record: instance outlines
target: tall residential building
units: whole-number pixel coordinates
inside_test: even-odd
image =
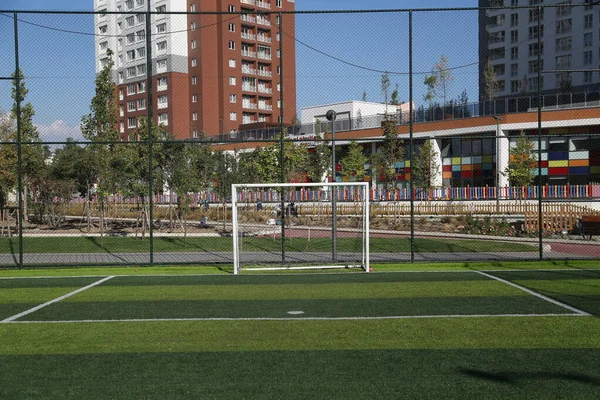
[[[94,11],[116,11],[124,14],[95,14],[96,42],[96,71],[100,71],[107,61],[107,49],[112,50],[115,64],[113,78],[118,85],[119,101],[119,130],[125,139],[139,125],[140,117],[147,114],[147,62],[146,33],[151,34],[152,82],[154,94],[152,99],[154,119],[179,139],[198,138],[201,133],[210,136],[244,130],[246,125],[279,123],[282,115],[284,124],[291,123],[296,113],[295,40],[295,15],[285,12],[294,11],[295,0],[94,0]],[[146,32],[146,15],[150,15],[150,31]]]
[[[499,87],[496,97],[506,97],[521,96],[538,90],[538,67],[542,70],[574,70],[597,69],[600,64],[600,39],[598,35],[600,24],[600,6],[593,6],[591,0],[479,0],[479,7],[525,7],[491,9],[480,12],[479,23],[480,95],[482,99],[486,98],[484,71],[488,60],[494,68]],[[591,71],[580,72],[542,73],[542,90],[545,94],[561,92],[581,92],[598,91],[600,87],[600,73]],[[541,59],[538,66],[538,52]],[[537,6],[545,6],[540,11]]]

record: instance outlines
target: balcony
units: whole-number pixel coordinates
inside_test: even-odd
[[[260,59],[269,60],[271,60],[271,55],[272,54],[263,52],[259,52],[255,55]]]
[[[243,72],[241,73],[255,75],[257,74],[257,70],[256,69],[246,65],[242,65],[241,71]]]
[[[240,2],[244,4],[253,5],[255,5],[255,0],[241,0]]]
[[[256,53],[255,51],[245,50],[241,50],[241,53],[242,57],[247,57],[254,58],[256,57]]]
[[[257,36],[256,35],[249,32],[242,32],[241,35],[242,39],[251,40],[256,40]]]
[[[267,43],[271,43],[272,41],[271,37],[270,37],[266,35],[260,34],[256,36],[256,39],[261,42]]]
[[[242,103],[242,107],[246,109],[257,109],[257,104],[249,101],[243,101]]]
[[[258,76],[267,77],[271,78],[272,76],[272,71],[258,69],[257,74]]]
[[[253,85],[242,83],[242,90],[245,91],[251,92],[255,92],[257,91],[257,87]]]
[[[269,20],[262,16],[258,16],[256,19],[256,23],[262,25],[267,26],[271,26],[271,22]]]
[[[260,86],[259,85],[258,90],[259,93],[272,94],[272,88],[264,87],[265,86]]]
[[[246,14],[242,14],[240,17],[240,18],[243,22],[252,23],[256,23],[256,17]]]
[[[258,109],[261,110],[272,111],[272,105],[268,104],[260,104],[259,102]]]
[[[269,9],[271,8],[271,4],[261,0],[256,0],[256,6]]]

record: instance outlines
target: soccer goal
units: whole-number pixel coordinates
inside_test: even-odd
[[[232,224],[234,271],[235,275],[244,270],[290,270],[313,269],[356,268],[369,272],[369,187],[367,182],[340,182],[336,183],[285,183],[263,184],[232,184]]]

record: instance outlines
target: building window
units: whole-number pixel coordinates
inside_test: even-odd
[[[146,66],[145,64],[141,64],[136,67],[137,69],[137,74],[138,76],[147,74],[146,73]]]
[[[229,49],[231,50],[235,50],[235,42],[233,41],[229,41],[228,46]]]
[[[529,50],[529,56],[531,57],[541,55],[543,55],[543,50],[544,46],[543,41],[538,47],[538,43],[535,43],[531,44],[528,46]]]
[[[191,49],[196,49],[197,45],[197,44],[196,40],[192,40],[191,43]]]
[[[529,38],[530,40],[535,39],[539,38],[537,37],[542,37],[543,39],[544,33],[544,27],[542,24],[540,27],[536,26],[529,27]]]
[[[512,47],[511,50],[511,60],[517,60],[519,56],[519,51],[518,53],[519,48],[517,47]]]
[[[196,24],[197,23],[193,22],[190,25],[190,29],[191,31],[195,31],[196,29]]]
[[[128,11],[132,9],[133,7],[133,0],[127,0],[125,3],[126,10]]]
[[[592,46],[593,38],[593,34],[590,32],[584,34],[584,47],[590,47]]]
[[[135,50],[130,50],[126,52],[126,59],[129,61],[134,60],[136,58],[135,55]]]
[[[167,68],[167,60],[165,59],[159,59],[161,60],[157,60],[157,71],[165,71]]]
[[[192,132],[192,136],[194,139],[198,138],[198,132],[195,128]]]
[[[197,83],[197,76],[192,76],[191,81],[192,85],[196,85]]]
[[[166,31],[166,23],[163,23],[156,25],[156,31],[158,34],[167,32]]]
[[[157,51],[160,52],[165,52],[167,49],[167,43],[166,41],[162,41],[157,43]]]
[[[236,59],[229,59],[229,67],[234,68],[236,67]]]
[[[570,33],[572,28],[572,20],[570,19],[566,19],[564,20],[556,21],[556,34],[563,34]]]
[[[157,80],[157,89],[160,90],[166,90],[168,85],[168,82],[167,77],[159,77]]]
[[[132,128],[136,127],[136,123],[137,121],[135,117],[129,117],[128,120],[128,128]]]
[[[235,32],[235,25],[234,23],[230,23],[229,22],[228,27],[229,32]]]
[[[519,41],[518,30],[515,30],[511,31],[511,43],[517,43]]]
[[[584,60],[583,64],[586,65],[590,65],[592,64],[593,54],[592,56],[592,51],[585,51],[584,54]]]
[[[192,103],[197,103],[198,101],[198,96],[197,94],[193,94],[192,97]]]
[[[235,6],[231,5],[229,5],[228,8],[228,12],[235,12]]]
[[[126,25],[127,27],[131,27],[135,25],[135,18],[134,16],[130,16],[125,19]]]
[[[144,81],[142,81],[137,83],[137,87],[138,93],[142,93],[145,92],[146,82]]]
[[[584,71],[584,83],[591,83],[592,79],[593,73],[592,71]]]
[[[128,67],[126,70],[126,75],[128,78],[135,77],[136,75],[136,67]]]
[[[106,34],[108,29],[107,25],[103,25],[98,28],[100,34]]]
[[[135,41],[135,36],[132,32],[131,34],[127,34],[126,37],[127,44],[133,44]]]
[[[544,10],[543,8],[539,9],[535,8],[537,9],[530,9],[529,12],[529,21],[530,23],[539,21],[538,20],[538,16],[542,21],[544,18]]]
[[[196,6],[195,4],[191,4],[190,7],[190,12],[195,12],[196,10]]]
[[[565,38],[560,38],[556,40],[556,52],[561,52],[570,51],[571,49],[572,41],[571,37],[563,37]]]
[[[538,71],[538,61],[536,60],[532,60],[534,61],[529,61],[528,65],[529,69],[528,70],[530,74],[537,73]],[[543,58],[540,63],[541,67],[540,69],[542,70],[544,69],[543,60],[544,62]]]
[[[168,96],[166,95],[160,95],[162,96],[158,96],[157,102],[158,104],[158,108],[166,108],[168,105]]]
[[[567,16],[571,14],[571,8],[572,10],[571,1],[567,1],[565,2],[557,4],[560,6],[556,8],[556,16],[558,17]]]
[[[136,102],[135,100],[131,100],[127,102],[127,108],[128,112],[135,111],[136,111]]]
[[[197,60],[196,58],[192,58],[191,61],[191,67],[196,67],[197,65]]]
[[[136,37],[138,42],[141,41],[145,40],[145,30],[141,30],[136,32]]]
[[[234,76],[230,77],[229,78],[229,85],[234,86],[236,85],[236,77],[232,77]]]
[[[232,121],[236,121],[237,119],[237,113],[235,112],[230,112],[230,120]]]
[[[193,112],[192,115],[192,120],[196,121],[198,118],[198,114],[197,112]]]
[[[231,104],[232,103],[236,103],[237,101],[237,96],[234,94],[230,94],[229,99]]]
[[[593,14],[587,14],[589,15],[584,15],[584,29],[591,29],[593,26]]]
[[[276,7],[281,8],[282,6],[282,0],[276,0]]]
[[[518,64],[511,64],[511,71],[510,73],[511,77],[519,76],[518,75]]]
[[[137,58],[141,58],[145,57],[146,54],[145,47],[141,47],[136,50],[136,54]]]
[[[560,56],[556,57],[556,69],[567,69],[571,67],[571,56],[570,54],[568,55]]]
[[[168,125],[168,114],[166,113],[160,113],[158,116],[158,120],[160,124],[167,125]]]
[[[167,5],[161,5],[156,7],[156,12],[163,13],[167,11],[166,6]]]
[[[146,107],[146,100],[145,98],[141,98],[137,100],[138,105],[138,109],[141,110],[145,109]]]

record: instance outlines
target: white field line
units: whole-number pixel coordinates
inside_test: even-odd
[[[84,287],[80,288],[76,290],[54,299],[25,311],[7,318],[1,321],[0,323],[4,323],[11,322],[23,316],[27,315],[47,306],[52,304],[63,300],[76,294],[98,285],[103,283],[108,280],[114,278],[114,276],[110,276],[102,279]]]
[[[478,273],[498,281],[509,285],[519,289],[541,299],[556,305],[574,312],[583,316],[590,316],[593,315],[577,308],[551,298],[534,291],[525,287],[501,278],[495,276],[481,271],[477,271]]]
[[[588,316],[579,313],[569,314],[563,314],[550,313],[546,314],[483,314],[463,315],[459,314],[447,315],[428,315],[406,316],[390,316],[368,317],[297,317],[299,318],[287,317],[278,318],[276,317],[264,317],[248,318],[244,317],[236,318],[167,318],[145,319],[110,319],[88,320],[68,320],[46,321],[9,321],[6,323],[19,324],[44,324],[101,323],[127,323],[150,322],[178,322],[195,321],[199,322],[222,321],[301,321],[305,320],[316,321],[357,320],[382,320],[405,319],[441,319],[464,318],[484,318],[543,317],[583,317]]]

